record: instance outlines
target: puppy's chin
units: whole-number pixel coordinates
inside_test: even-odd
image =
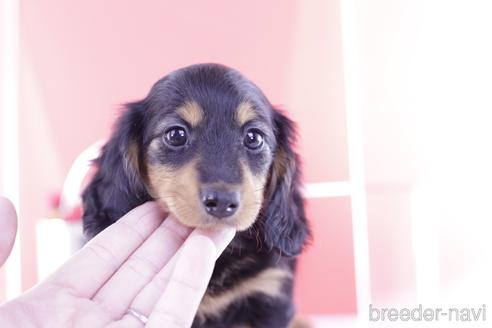
[[[254,223],[259,213],[260,207],[247,209],[239,212],[231,217],[219,219],[209,215],[203,211],[197,211],[193,210],[192,206],[186,207],[176,207],[162,199],[158,199],[157,202],[164,211],[174,216],[179,222],[188,227],[192,228],[215,229],[219,229],[225,227],[231,227],[239,231],[244,231],[251,227]]]

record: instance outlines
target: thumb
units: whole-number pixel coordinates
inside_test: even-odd
[[[3,197],[0,197],[0,267],[2,266],[10,254],[15,241],[15,238],[17,230],[17,217],[15,209],[12,203],[7,199]]]

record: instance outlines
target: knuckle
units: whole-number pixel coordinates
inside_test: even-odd
[[[88,250],[91,252],[98,258],[102,261],[108,264],[115,270],[118,266],[115,255],[108,246],[103,243],[99,242],[93,242],[95,243],[90,243],[88,246]]]
[[[177,314],[172,312],[160,309],[155,309],[152,315],[156,320],[154,321],[157,322],[165,326],[165,327],[176,328],[182,328],[189,327],[189,325],[184,318]]]
[[[181,278],[182,277],[176,277],[174,274],[169,280],[169,284],[175,284],[179,286],[179,288],[183,288],[188,289],[193,293],[197,293],[201,291],[201,286],[192,283],[188,281]]]
[[[137,226],[128,223],[124,221],[121,221],[121,226],[126,230],[127,230],[124,234],[127,236],[133,235],[135,237],[141,242],[146,239],[146,235],[142,232],[139,229],[139,225],[135,225]]]
[[[131,271],[132,271],[139,276],[143,277],[145,280],[149,280],[156,275],[159,270],[156,264],[155,264],[149,259],[143,256],[134,255],[128,259],[125,265]]]
[[[157,288],[160,293],[163,293],[170,280],[169,281],[169,277],[161,275],[156,275],[152,281],[152,285],[153,284],[155,288]]]

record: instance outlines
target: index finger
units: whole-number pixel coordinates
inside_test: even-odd
[[[186,241],[182,249],[166,288],[151,314],[146,327],[190,327],[192,323],[199,305],[208,285],[212,274],[216,259],[228,245],[234,236],[235,230],[231,228],[224,228],[223,230],[217,231],[201,231],[197,229]]]
[[[148,202],[133,209],[112,225],[100,233],[90,241],[67,262],[50,277],[47,282],[55,284],[59,286],[69,288],[77,293],[78,296],[91,298],[97,291],[116,271],[121,265],[144,241],[159,225],[162,221],[164,214],[156,202]]]

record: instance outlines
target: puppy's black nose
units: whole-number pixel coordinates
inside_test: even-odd
[[[220,219],[233,215],[236,211],[239,206],[240,202],[240,193],[237,191],[229,191],[209,189],[206,189],[201,192],[202,201],[207,213]]]

